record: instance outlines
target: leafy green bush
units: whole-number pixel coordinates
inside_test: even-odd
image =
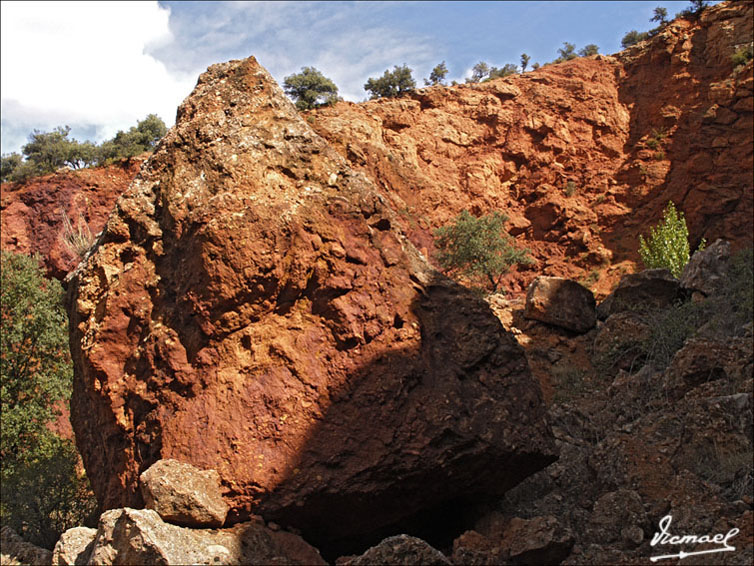
[[[438,263],[449,273],[465,277],[475,286],[479,288],[485,287],[493,292],[497,291],[503,275],[515,264],[529,264],[533,262],[527,250],[517,249],[514,245],[511,237],[503,230],[508,217],[498,212],[476,218],[467,211],[462,211],[451,225],[435,230]]]
[[[59,415],[59,407],[71,394],[72,366],[68,349],[67,318],[62,305],[62,289],[59,282],[44,277],[36,259],[2,251],[0,279],[0,319],[3,323],[0,341],[0,400],[2,404],[0,437],[1,479],[0,518],[30,542],[50,548],[65,529],[83,522],[95,507],[86,478],[77,471],[78,457],[72,443],[57,436],[49,428]]]
[[[291,96],[299,110],[307,110],[335,103],[338,99],[338,88],[333,81],[323,75],[320,71],[313,67],[303,67],[300,73],[290,75],[284,78],[284,89],[287,95]]]
[[[750,44],[739,47],[731,56],[731,60],[735,68],[739,66],[744,65],[754,57],[754,43],[748,43]]]
[[[416,85],[412,75],[412,70],[405,65],[402,66],[395,66],[393,71],[385,70],[382,77],[376,78],[369,78],[363,87],[366,91],[371,93],[370,99],[398,97],[403,95],[415,89]]]
[[[447,74],[449,72],[446,66],[445,61],[435,66],[432,70],[428,79],[424,79],[424,83],[428,86],[433,85],[444,84],[444,81]]]
[[[161,118],[154,114],[150,114],[145,119],[138,122],[126,132],[118,131],[113,139],[102,143],[97,152],[97,163],[101,165],[114,160],[124,158],[130,158],[145,152],[152,151],[159,141],[167,132],[167,128]]]
[[[663,268],[669,269],[674,277],[679,277],[683,269],[689,260],[689,252],[688,231],[683,213],[677,212],[673,202],[669,201],[663,214],[663,221],[659,226],[650,228],[650,235],[647,242],[640,234],[639,239],[639,254],[646,269]],[[703,239],[698,249],[702,250],[705,244]]]

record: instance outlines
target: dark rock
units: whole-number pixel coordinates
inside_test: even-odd
[[[697,291],[709,296],[721,292],[724,288],[727,278],[727,273],[730,257],[730,242],[719,239],[703,250],[695,252],[682,272],[680,279],[680,287],[689,291]]]
[[[612,314],[629,310],[638,311],[644,311],[667,307],[673,304],[679,295],[680,284],[667,269],[652,269],[624,276],[616,288],[597,308],[597,315],[600,320],[604,320]]]
[[[377,545],[369,549],[361,555],[343,563],[343,566],[380,566],[384,565],[417,566],[423,565],[448,566],[452,564],[449,559],[440,552],[421,539],[406,535],[397,535],[384,540]]]
[[[527,291],[524,317],[559,326],[576,332],[583,333],[594,327],[596,321],[595,314],[595,300],[591,291],[574,281],[565,278],[538,276],[530,285]]]

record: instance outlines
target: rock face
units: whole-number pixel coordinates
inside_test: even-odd
[[[539,388],[531,378],[522,350],[480,298],[436,273],[399,230],[396,216],[371,181],[356,171],[308,126],[269,75],[252,59],[211,66],[179,109],[177,122],[116,206],[92,255],[70,277],[68,298],[75,377],[71,419],[92,487],[104,508],[139,506],[138,475],[159,459],[171,458],[219,472],[232,523],[254,513],[301,530],[312,543],[369,532],[445,502],[505,491],[556,458]]]
[[[2,526],[0,529],[0,538],[2,550],[0,556],[3,565],[13,566],[23,564],[50,564],[52,553],[46,549],[38,547],[24,540],[8,526]]]
[[[36,253],[41,254],[48,275],[62,280],[80,261],[75,249],[66,240],[65,216],[74,232],[95,235],[102,229],[117,198],[125,191],[143,163],[143,159],[135,158],[104,167],[74,171],[63,170],[54,174],[32,179],[22,185],[3,183],[0,201],[0,218],[2,226],[0,233],[0,245],[3,250],[32,255]]]
[[[673,277],[668,269],[651,269],[637,273],[626,275],[621,279],[619,284],[615,289],[597,308],[597,313],[600,318],[604,319],[614,314],[626,311],[643,311],[670,306],[678,297],[680,288],[678,280]]]
[[[191,564],[261,565],[268,564],[297,564],[310,566],[326,564],[317,551],[295,535],[281,531],[275,532],[258,522],[250,522],[236,525],[232,528],[219,530],[183,528],[163,522],[155,511],[124,508],[107,511],[101,517],[96,536],[85,563],[100,565],[127,564],[137,566]]]
[[[591,329],[596,323],[595,300],[591,291],[574,281],[562,278],[539,276],[530,285],[527,292],[524,314],[526,318],[537,320],[582,333]]]
[[[725,2],[706,9],[700,21],[678,19],[665,27],[652,40],[612,56],[585,57],[481,84],[422,88],[404,98],[379,100],[358,104],[343,102],[310,113],[316,131],[328,139],[357,169],[365,171],[387,190],[407,234],[420,249],[432,250],[432,229],[445,225],[464,208],[478,214],[501,209],[511,218],[509,229],[539,260],[536,270],[512,271],[503,281],[507,290],[520,294],[537,274],[577,279],[599,275],[591,290],[604,297],[626,270],[633,271],[638,259],[638,236],[659,222],[668,199],[685,212],[693,246],[704,236],[709,242],[721,237],[732,241],[734,251],[750,245],[753,238],[754,188],[752,183],[754,115],[752,61],[735,69],[729,56],[753,39],[754,7],[751,2]]]
[[[218,527],[223,525],[229,508],[222,498],[219,474],[214,470],[200,470],[191,465],[173,460],[160,460],[140,475],[141,492],[147,508],[157,511],[162,519],[173,524],[195,527]]]

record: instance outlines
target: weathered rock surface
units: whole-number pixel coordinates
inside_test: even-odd
[[[34,564],[45,565],[51,563],[52,554],[49,550],[38,547],[24,540],[8,526],[2,526],[0,529],[0,558],[3,566],[14,566],[24,564]]]
[[[189,464],[172,460],[160,460],[140,475],[141,493],[144,499],[146,508],[155,510],[164,521],[179,525],[195,527],[218,527],[223,525],[228,511],[228,506],[222,498],[219,474],[214,470],[200,470]]]
[[[74,527],[64,532],[56,544],[52,556],[52,566],[79,566],[86,565],[92,552],[95,539],[97,535],[97,530],[85,527]]]
[[[431,546],[426,542],[418,538],[406,535],[397,535],[384,540],[377,545],[369,549],[360,556],[337,562],[342,566],[379,566],[388,564],[399,566],[418,566],[422,565],[441,566],[451,566],[451,561],[439,551]]]
[[[75,376],[71,419],[93,489],[104,508],[141,505],[138,475],[159,459],[171,458],[219,472],[232,523],[254,512],[282,524],[297,526],[312,543],[364,533],[450,500],[503,492],[556,458],[539,389],[530,376],[522,350],[480,298],[436,273],[397,227],[395,215],[370,180],[356,172],[309,127],[268,74],[253,58],[212,66],[179,109],[177,122],[118,203],[93,254],[70,278],[69,303]]]
[[[530,285],[527,291],[524,313],[525,318],[537,320],[582,333],[591,329],[596,324],[595,301],[592,292],[576,282],[568,279],[554,277],[538,276]]]
[[[65,170],[49,175],[32,179],[23,184],[3,183],[0,195],[0,247],[4,250],[31,255],[40,253],[49,276],[62,279],[81,261],[75,250],[66,240],[66,228],[64,216],[68,219],[74,232],[95,236],[103,227],[117,198],[125,191],[143,163],[143,159],[133,158],[109,166],[75,171]]]
[[[193,564],[233,564],[256,565],[279,564],[322,565],[326,564],[317,551],[297,536],[283,531],[272,531],[259,522],[250,522],[238,524],[231,528],[218,530],[185,528],[165,523],[155,511],[124,508],[107,511],[101,516],[95,539],[86,563],[99,565],[126,564],[135,566]]]
[[[721,291],[726,281],[726,274],[730,257],[730,243],[724,240],[719,239],[705,249],[694,253],[682,273],[679,281],[682,288],[691,291],[698,291],[708,296]]]

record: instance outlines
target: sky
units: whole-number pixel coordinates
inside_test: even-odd
[[[33,130],[49,131],[64,124],[71,127],[70,137],[99,143],[132,126],[152,112],[158,114],[170,128],[174,123],[177,106],[192,90],[200,73],[212,64],[254,55],[281,85],[285,77],[312,65],[337,84],[344,99],[356,102],[367,99],[364,83],[396,65],[408,64],[419,87],[435,65],[445,60],[449,73],[446,79],[462,82],[479,60],[498,67],[508,63],[520,64],[521,53],[528,53],[532,63],[553,61],[564,41],[575,44],[577,48],[596,43],[604,55],[620,51],[620,39],[630,30],[646,31],[656,24],[650,22],[655,7],[666,7],[670,18],[691,4],[687,1],[620,1],[400,2],[38,2],[4,1],[0,3],[0,121],[2,154],[20,150]]]

